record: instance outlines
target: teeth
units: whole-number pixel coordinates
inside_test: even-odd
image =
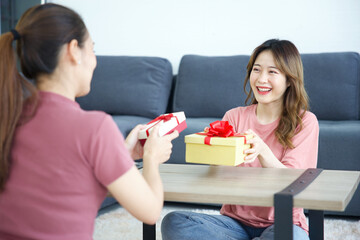
[[[259,88],[258,86],[258,90],[262,92],[266,92],[271,90],[272,89],[266,88]]]

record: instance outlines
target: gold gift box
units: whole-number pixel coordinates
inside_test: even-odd
[[[211,137],[210,141],[210,145],[205,144],[204,141],[207,136],[198,134],[191,134],[185,136],[186,149],[186,162],[190,163],[194,163],[215,165],[219,165],[236,166],[244,162],[244,158],[246,155],[243,151],[250,148],[250,144],[246,144],[246,139],[250,139],[254,137],[251,135],[246,135],[231,137],[223,138],[225,137]]]

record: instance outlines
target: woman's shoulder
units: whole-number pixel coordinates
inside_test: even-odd
[[[94,125],[100,125],[106,122],[112,121],[112,117],[108,114],[102,111],[90,110],[92,111],[82,110],[81,109],[81,113],[79,115],[79,120],[80,120],[87,123],[83,123],[85,124]]]
[[[309,111],[305,111],[303,116],[302,119],[302,123],[303,129],[308,129],[308,131],[313,131],[315,129],[319,129],[319,125],[318,120],[315,114]]]
[[[309,111],[305,111],[304,115],[303,115],[302,120],[303,122],[307,121],[305,122],[316,122],[317,124],[318,120],[315,114]]]
[[[104,136],[110,132],[115,131],[119,131],[118,126],[110,115],[104,112],[100,111],[88,111],[82,110],[77,116],[74,120],[72,126],[73,131],[82,136],[87,136],[93,140]]]

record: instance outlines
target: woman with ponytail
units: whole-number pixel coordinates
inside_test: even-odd
[[[299,53],[294,44],[286,40],[270,39],[259,46],[253,51],[247,66],[247,73],[244,85],[244,89],[248,96],[246,102],[250,100],[250,106],[233,108],[224,115],[223,119],[231,124],[236,132],[251,134],[255,137],[248,140],[251,148],[245,151],[245,162],[239,167],[290,168],[297,168],[301,169],[316,168],[317,160],[319,129],[318,122],[315,115],[308,111],[308,98],[304,86],[302,61]],[[162,236],[164,240],[197,239],[227,239],[248,240],[253,239],[274,240],[274,207],[245,206],[224,204],[220,211],[221,215],[210,215],[186,212],[172,212],[165,217],[162,222]],[[308,228],[303,209],[293,208],[293,240],[308,240]]]
[[[110,115],[97,111],[83,111],[74,99],[87,94],[90,90],[90,84],[96,63],[92,39],[81,17],[72,10],[58,4],[45,4],[32,7],[23,14],[15,29],[1,35],[0,40],[0,239],[92,239],[95,219],[99,208],[108,191],[135,217],[141,221],[150,224],[154,224],[160,215],[163,204],[163,189],[158,167],[170,157],[172,145],[171,141],[179,135],[176,131],[170,135],[159,137],[157,126],[152,132],[143,148],[137,138],[141,125],[135,127],[125,140]],[[143,175],[138,171],[132,159],[143,158]],[[20,63],[21,75],[17,68],[17,59]],[[16,52],[12,46],[16,43]]]

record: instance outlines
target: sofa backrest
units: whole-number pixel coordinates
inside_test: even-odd
[[[302,54],[302,58],[304,70],[304,77],[305,87],[308,94],[311,110],[317,117],[320,120],[359,120],[360,102],[360,58],[358,53],[352,52],[340,52],[338,53],[328,53],[306,54]]]
[[[173,101],[173,112],[184,111],[187,117],[216,117],[221,118],[227,110],[244,104],[246,96],[243,90],[243,84],[246,73],[246,67],[249,60],[249,56],[236,56],[212,57],[193,55],[185,55],[181,60],[176,80]]]
[[[181,60],[178,75],[176,80],[172,106],[174,111],[185,111],[186,117],[216,117],[221,118],[226,111],[234,107],[245,105],[246,96],[243,90],[243,85],[246,74],[246,67],[250,56],[244,55],[221,57],[212,57],[193,55],[185,55]],[[344,52],[340,53],[301,54],[304,67],[304,80],[306,90],[309,96],[310,110],[317,116],[319,120],[360,120],[360,58],[358,53],[352,52]]]
[[[94,73],[91,85],[91,91],[87,96],[76,99],[84,110],[100,110],[115,115],[133,115],[142,116],[150,118],[154,118],[166,112],[173,79],[172,67],[170,63],[167,59],[156,57],[115,56],[97,56],[97,66]]]

